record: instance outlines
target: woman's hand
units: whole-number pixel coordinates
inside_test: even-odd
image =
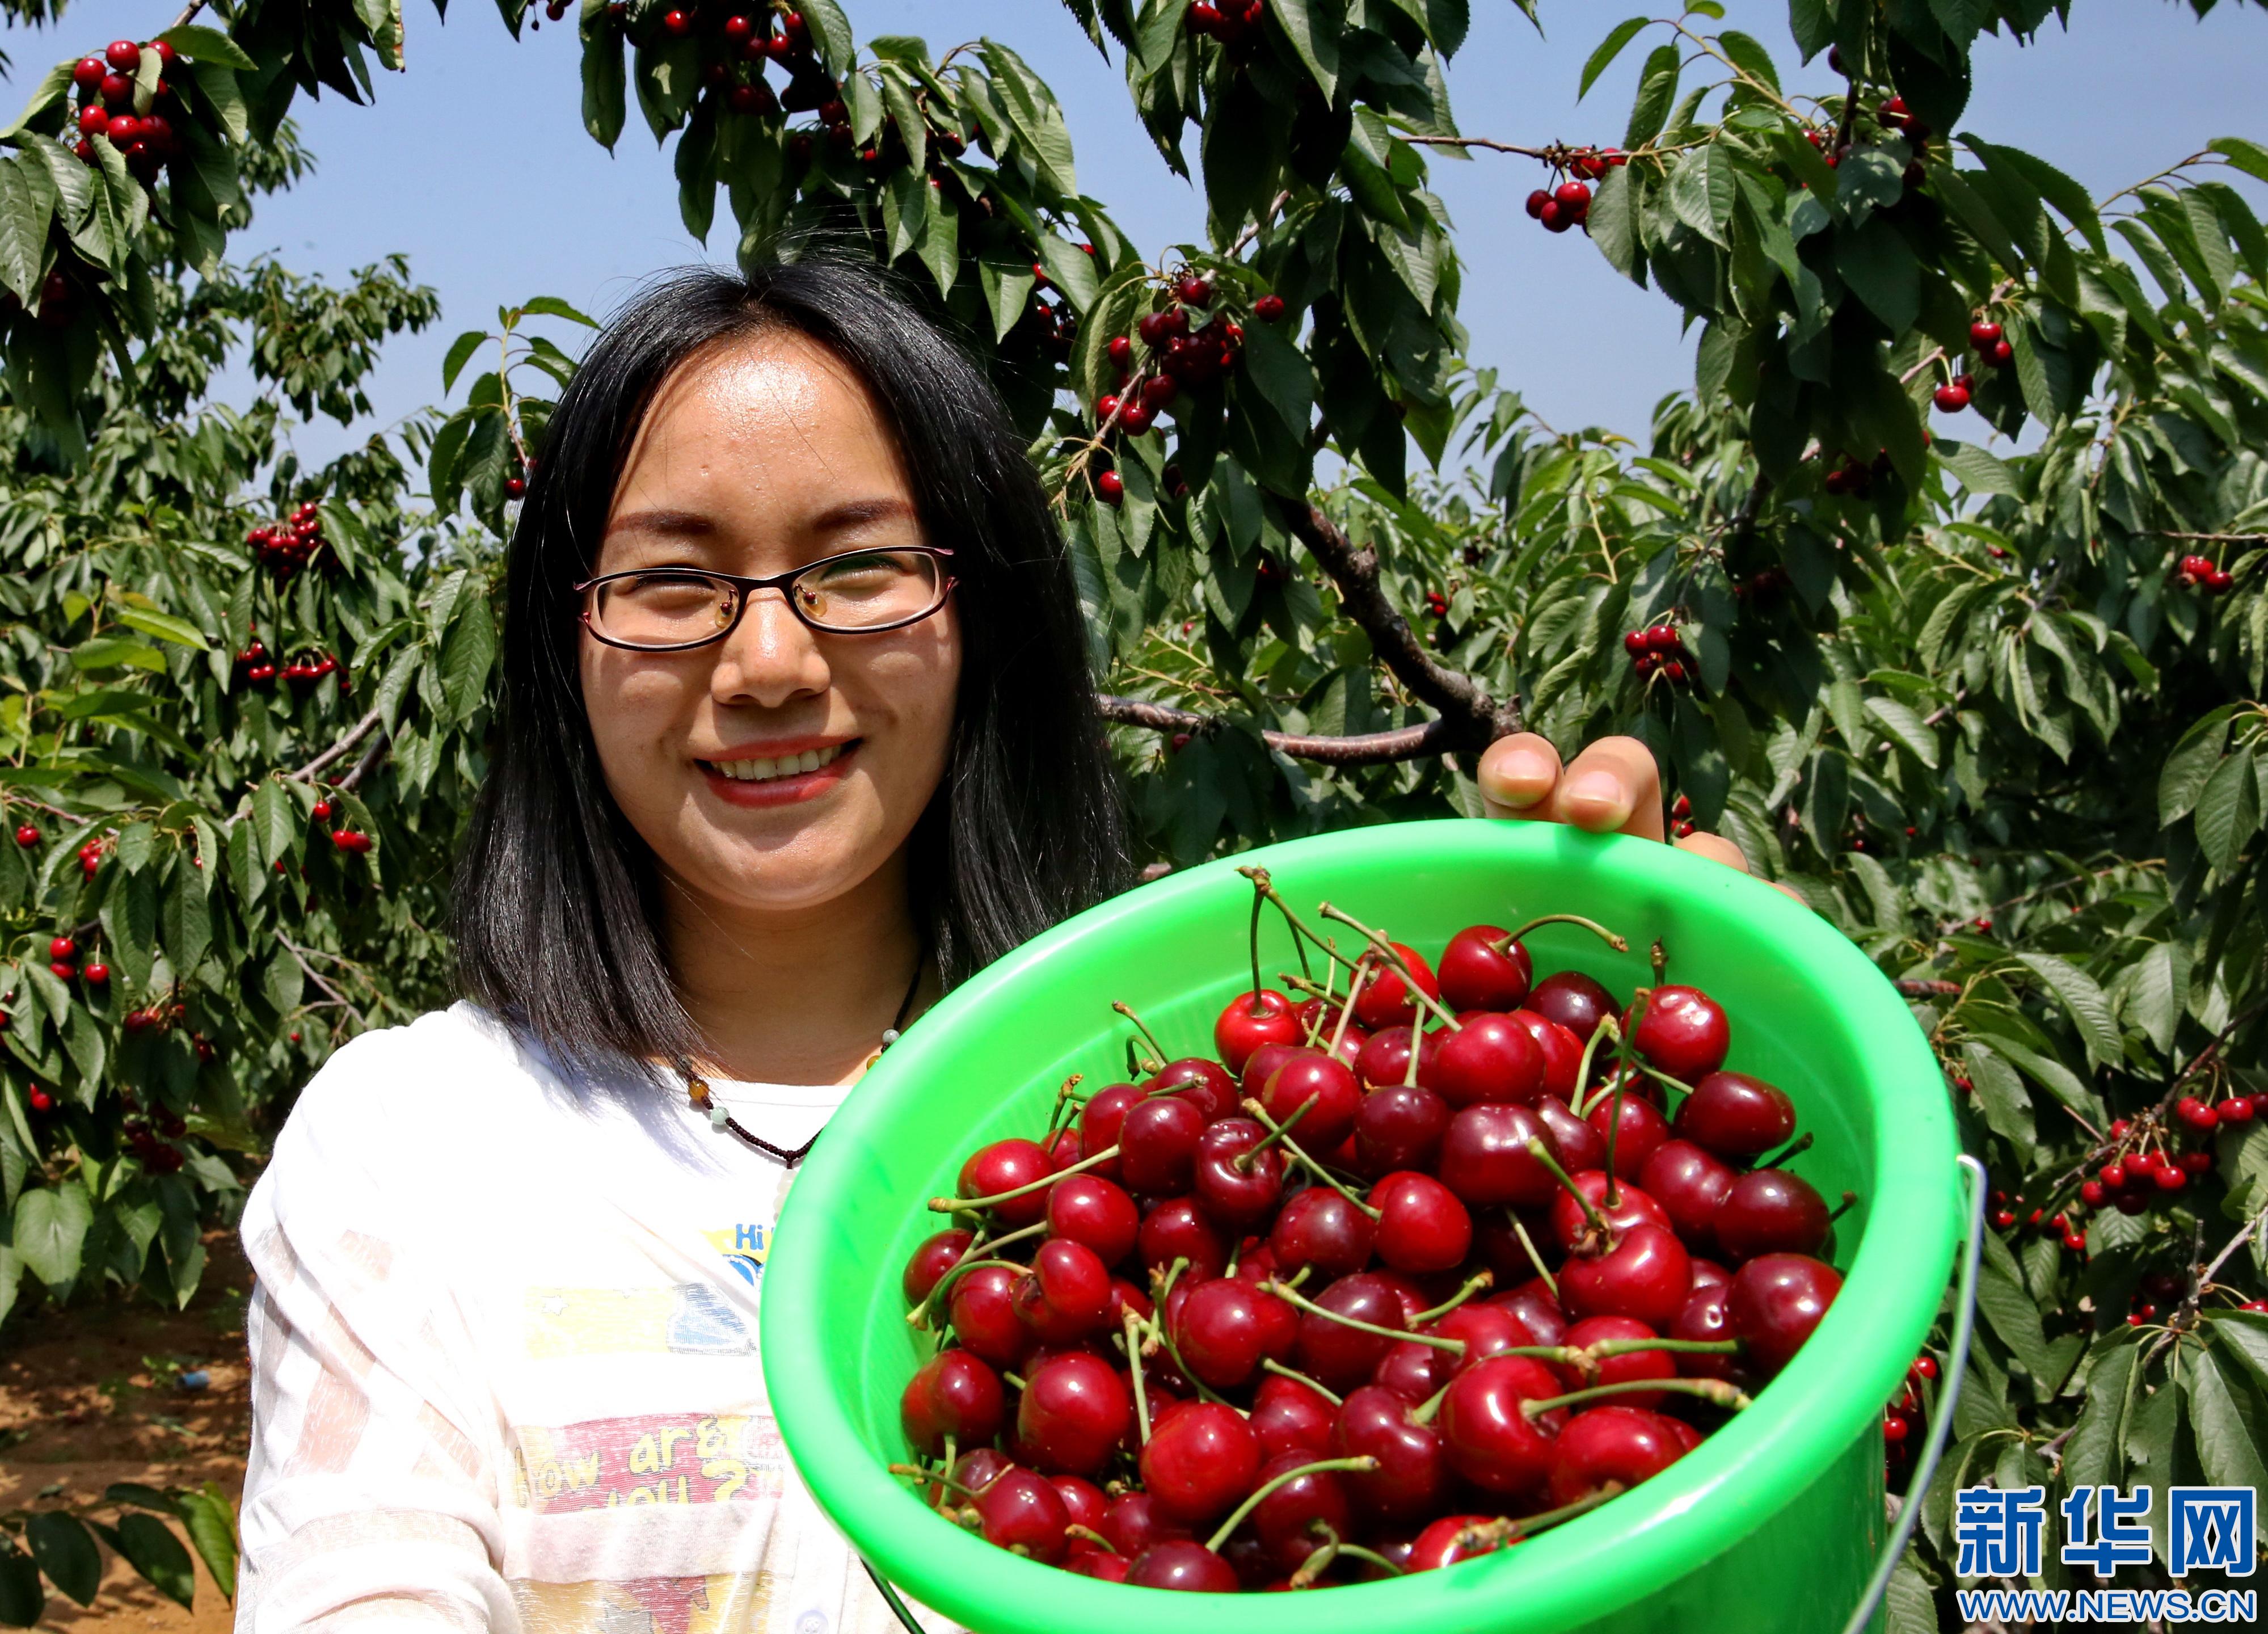
[[[1554,746],[1537,733],[1523,732],[1498,740],[1488,747],[1480,760],[1477,780],[1491,818],[1563,821],[1593,833],[1616,832],[1660,841],[1666,837],[1660,773],[1651,751],[1640,740],[1626,736],[1607,737],[1587,746],[1565,768]],[[1749,872],[1747,860],[1737,846],[1717,835],[1697,832],[1674,843],[1683,849]]]

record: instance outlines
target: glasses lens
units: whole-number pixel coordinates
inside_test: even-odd
[[[731,585],[690,570],[663,570],[610,580],[596,587],[592,609],[593,622],[599,632],[608,639],[636,646],[663,647],[696,644],[713,638],[731,623],[737,593]]]
[[[917,618],[934,610],[944,599],[944,582],[939,559],[919,551],[880,551],[844,556],[818,564],[794,582],[793,593],[804,615],[815,625],[842,630],[865,629]]]

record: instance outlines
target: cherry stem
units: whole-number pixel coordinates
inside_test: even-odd
[[[1285,1471],[1262,1483],[1229,1514],[1206,1543],[1206,1549],[1217,1553],[1260,1504],[1285,1485],[1307,1476],[1322,1473],[1375,1471],[1380,1466],[1378,1459],[1366,1454],[1319,1461]]]
[[[1168,1271],[1155,1302],[1156,1314],[1151,1323],[1151,1328],[1181,1373],[1194,1387],[1201,1399],[1218,1404],[1229,1405],[1223,1397],[1209,1387],[1189,1368],[1181,1357],[1165,1315],[1168,1296],[1176,1279],[1189,1265],[1187,1256],[1178,1256]]]
[[[1015,1389],[1020,1391],[1027,1387],[1027,1382],[1025,1379],[1008,1370],[1002,1369],[1000,1375],[1003,1380]]]
[[[1131,1308],[1125,1310],[1123,1323],[1128,1355],[1130,1386],[1136,1410],[1141,1446],[1146,1444],[1152,1434],[1142,1365],[1139,1336],[1143,1320]]]
[[[907,1323],[917,1328],[925,1327],[927,1314],[946,1286],[965,1270],[990,1266],[1003,1266],[1020,1271],[1030,1269],[1020,1262],[995,1258],[974,1258],[980,1249],[994,1249],[1042,1233],[1047,1228],[1044,1219],[998,1239],[973,1242],[954,1263],[942,1273],[921,1304],[908,1314]]]
[[[1665,1390],[1693,1395],[1736,1411],[1749,1405],[1750,1398],[1733,1386],[1717,1380],[1674,1378],[1664,1380],[1631,1380],[1595,1385],[1556,1397],[1521,1402],[1522,1412],[1532,1419],[1537,1414],[1605,1397],[1646,1390]]]
[[[1336,1057],[1352,1019],[1356,1004],[1372,973],[1368,968],[1358,967],[1351,983],[1350,993],[1339,1014],[1336,1026],[1329,1047],[1329,1053]]]
[[[1604,1173],[1607,1181],[1602,1200],[1609,1207],[1616,1206],[1619,1199],[1616,1174],[1616,1158],[1620,1124],[1620,1117],[1625,1093],[1626,1075],[1618,1071],[1615,1077],[1615,1086],[1609,1108],[1609,1123],[1606,1145]]]
[[[1519,1240],[1531,1264],[1554,1299],[1557,1299],[1557,1284],[1552,1273],[1548,1270],[1521,1218],[1515,1211],[1506,1209],[1506,1215]]]
[[[1258,932],[1263,907],[1270,891],[1265,869],[1243,868],[1239,871],[1251,880],[1256,888],[1249,923],[1248,943],[1252,979],[1251,997],[1248,1005],[1248,1016],[1256,1019],[1261,1015],[1260,995],[1262,989],[1258,943]]]
[[[1167,1057],[1168,1052],[1152,1031],[1129,1005],[1122,1001],[1112,1001],[1111,1009],[1127,1019],[1136,1028],[1141,1036],[1161,1058]]]
[[[1108,1538],[1093,1529],[1078,1523],[1071,1523],[1065,1527],[1066,1535],[1079,1537],[1100,1545],[1106,1550],[1114,1555],[1120,1553]]]
[[[1609,1480],[1596,1491],[1570,1504],[1509,1522],[1509,1536],[1521,1538],[1578,1517],[1620,1495],[1626,1488],[1619,1482]]]
[[[1658,987],[1664,983],[1665,978],[1667,958],[1666,947],[1662,939],[1657,938],[1651,946],[1650,957],[1654,985]]]
[[[1543,925],[1558,923],[1572,924],[1589,931],[1602,940],[1616,953],[1627,952],[1629,945],[1625,938],[1588,917],[1572,914],[1551,914],[1536,917],[1491,944],[1492,950],[1499,953],[1506,953],[1512,946],[1520,943],[1527,935]]]
[[[892,1462],[887,1468],[890,1473],[927,1483],[932,1483],[973,1501],[979,1496],[977,1492],[944,1474],[917,1465]]]
[[[1583,1211],[1590,1226],[1610,1242],[1614,1240],[1611,1229],[1588,1197],[1566,1173],[1554,1155],[1540,1138],[1532,1137],[1525,1144],[1528,1153],[1549,1170]]]
[[[1288,1142],[1289,1131],[1317,1104],[1318,1097],[1312,1096],[1304,1101],[1279,1125],[1270,1130],[1262,1140],[1232,1159],[1232,1166],[1241,1174],[1249,1174],[1259,1154],[1270,1145],[1279,1142]]]
[[[1392,1576],[1404,1575],[1404,1571],[1377,1552],[1359,1545],[1341,1542],[1336,1545],[1336,1555],[1349,1557],[1383,1569]]]
[[[1263,1357],[1262,1362],[1263,1371],[1289,1379],[1307,1387],[1324,1398],[1336,1407],[1343,1404],[1344,1398],[1329,1390],[1310,1376],[1290,1368],[1271,1357]]]
[[[1757,1165],[1757,1168],[1775,1168],[1808,1150],[1814,1144],[1813,1133],[1806,1132],[1778,1152]]]
[[[1332,1189],[1374,1221],[1381,1218],[1381,1211],[1356,1195],[1293,1140],[1286,1135],[1282,1141],[1285,1150],[1314,1176]],[[1257,1099],[1246,1099],[1241,1103],[1244,1109],[1273,1133],[1281,1131]]]
[[[1830,1212],[1829,1218],[1830,1224],[1839,1218],[1853,1206],[1857,1200],[1857,1193],[1846,1189],[1843,1195],[1841,1202]]]
[[[1455,1294],[1440,1305],[1419,1313],[1410,1320],[1414,1325],[1423,1325],[1437,1321],[1459,1307],[1477,1293],[1491,1286],[1494,1281],[1493,1271],[1484,1268],[1466,1281]]]
[[[1312,978],[1312,972],[1302,938],[1310,935],[1273,887],[1271,877],[1264,867],[1242,866],[1237,871],[1253,883],[1256,889],[1255,926],[1256,977],[1256,942],[1257,900],[1265,900],[1277,908],[1285,919],[1292,932],[1294,947],[1303,972]]]
[[[1743,1342],[1736,1338],[1716,1341],[1684,1340],[1668,1338],[1640,1338],[1597,1341],[1577,1352],[1598,1359],[1647,1351],[1733,1355],[1741,1353],[1744,1348]]]
[[[1638,1071],[1668,1088],[1677,1091],[1681,1095],[1689,1097],[1696,1092],[1693,1086],[1662,1071],[1639,1058],[1632,1062]]]
[[[1344,1547],[1328,1524],[1318,1520],[1311,1529],[1319,1528],[1327,1541],[1314,1549],[1286,1581],[1286,1589],[1296,1592],[1312,1588],[1316,1581],[1331,1565]]]
[[[991,1196],[970,1199],[939,1197],[931,1199],[927,1206],[932,1211],[954,1213],[980,1211],[1049,1187],[1063,1179],[1096,1167],[1117,1156],[1121,1148],[1115,1143],[1106,1150],[1034,1181]]]
[[[1321,1001],[1318,1009],[1309,1017],[1303,1028],[1302,1048],[1317,1049],[1322,1047],[1321,1020],[1333,996],[1330,987],[1280,969],[1278,979],[1286,990],[1303,993]]]
[[[1263,1290],[1272,1293],[1301,1310],[1356,1330],[1397,1341],[1407,1340],[1462,1356],[1468,1348],[1463,1341],[1376,1325],[1329,1310],[1307,1299],[1287,1284],[1273,1279],[1262,1284]]]
[[[1431,1425],[1444,1402],[1450,1385],[1445,1384],[1422,1403],[1411,1410],[1410,1416],[1412,1422],[1421,1425]]]
[[[1057,1132],[1066,1108],[1079,1103],[1084,1099],[1072,1093],[1075,1086],[1083,1080],[1084,1074],[1073,1073],[1061,1086],[1047,1126],[1047,1137],[1051,1137]]]
[[[1450,1030],[1461,1030],[1461,1025],[1454,1012],[1419,985],[1408,964],[1382,931],[1368,927],[1327,902],[1319,905],[1318,911],[1322,917],[1347,924],[1366,940],[1380,961],[1389,965],[1403,979],[1412,1001],[1432,1012]]]
[[[1602,1016],[1586,1043],[1579,1065],[1573,1103],[1571,1109],[1580,1117],[1588,1111],[1585,1093],[1590,1084],[1592,1069],[1602,1039],[1611,1038],[1619,1045],[1622,1036],[1619,1026],[1612,1016]]]

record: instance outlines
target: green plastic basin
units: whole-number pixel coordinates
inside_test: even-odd
[[[820,1503],[874,1567],[923,1603],[986,1634],[1130,1629],[1168,1616],[1174,1634],[1563,1634],[1839,1630],[1857,1602],[1885,1533],[1880,1420],[1940,1305],[1960,1221],[1955,1137],[1940,1072],[1903,999],[1857,948],[1822,919],[1766,885],[1660,843],[1584,835],[1556,825],[1451,821],[1375,827],[1287,843],[1175,874],[1080,915],[998,962],[926,1015],[847,1099],[793,1188],[763,1275],[761,1343],[769,1392],[787,1448]],[[1094,1086],[1122,1076],[1126,1027],[1108,1002],[1131,1004],[1175,1052],[1210,1054],[1212,1019],[1248,979],[1248,885],[1234,869],[1262,863],[1303,917],[1322,899],[1432,955],[1466,923],[1513,925],[1553,910],[1586,913],[1626,935],[1633,951],[1619,955],[1576,926],[1547,926],[1528,938],[1539,972],[1579,968],[1622,992],[1649,979],[1645,949],[1663,938],[1672,979],[1704,985],[1730,1013],[1733,1066],[1781,1084],[1816,1143],[1800,1167],[1827,1196],[1858,1194],[1835,1237],[1845,1290],[1799,1358],[1742,1415],[1667,1471],[1597,1511],[1511,1549],[1447,1570],[1291,1596],[1181,1595],[1104,1583],[1008,1555],[933,1514],[885,1465],[904,1456],[897,1398],[931,1341],[904,1322],[899,1273],[913,1246],[941,1225],[924,1200],[951,1190],[963,1156],[989,1139],[1039,1132],[1061,1080],[1078,1071]],[[1272,912],[1263,921],[1264,974],[1292,963],[1289,938]]]

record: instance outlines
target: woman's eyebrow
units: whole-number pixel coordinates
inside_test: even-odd
[[[607,534],[632,533],[658,535],[666,538],[698,538],[716,533],[717,522],[704,513],[667,509],[650,509],[624,513],[608,519]]]
[[[917,519],[917,514],[912,504],[896,497],[879,496],[841,502],[818,513],[807,525],[810,531],[821,533],[845,531],[879,521]]]

